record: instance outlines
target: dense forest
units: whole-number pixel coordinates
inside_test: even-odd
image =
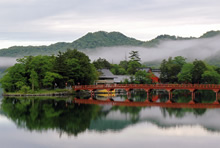
[[[156,37],[156,38],[149,41],[143,41],[137,40],[133,38],[128,37],[123,34],[119,32],[112,32],[108,33],[103,31],[93,33],[89,33],[82,37],[71,43],[60,42],[47,46],[14,46],[9,48],[3,49],[0,50],[0,56],[3,57],[19,57],[28,56],[45,55],[58,54],[59,51],[64,52],[68,49],[68,48],[81,50],[86,49],[92,49],[100,47],[106,47],[125,46],[148,47],[153,47],[157,46],[160,42],[160,41],[169,40],[186,40],[195,39],[194,37],[186,38],[167,35],[160,35]],[[206,33],[200,37],[198,38],[207,38],[219,35],[220,31],[211,31]]]
[[[50,89],[55,87],[59,88],[63,88],[68,85],[81,84],[92,84],[97,78],[97,73],[95,67],[91,64],[88,56],[83,53],[76,50],[72,50],[68,49],[65,53],[60,52],[57,56],[51,55],[53,56],[27,56],[23,58],[17,60],[17,63],[13,66],[9,68],[5,71],[5,75],[3,77],[0,81],[3,87],[6,92],[13,92],[20,91],[25,92],[32,91],[45,88]]]
[[[190,62],[186,62],[186,60],[184,57],[179,56],[174,58],[170,57],[168,60],[164,59],[161,64],[160,67],[161,72],[160,79],[162,83],[181,83],[200,84],[220,84],[220,67],[210,65],[201,60],[194,60],[191,64]]]

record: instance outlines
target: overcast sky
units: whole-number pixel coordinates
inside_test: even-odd
[[[144,41],[149,40],[161,34],[167,34],[187,37],[192,36],[197,37],[210,30],[219,30],[220,26],[220,0],[134,0],[55,0],[0,0],[0,48],[16,45],[26,45],[31,44],[36,45],[53,43],[59,41],[73,41],[79,38],[89,32],[102,31],[118,31],[130,37],[133,37]]]

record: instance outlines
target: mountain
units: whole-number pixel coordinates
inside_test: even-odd
[[[56,54],[60,51],[63,52],[67,50],[68,48],[82,50],[87,49],[91,49],[102,47],[106,47],[125,46],[146,47],[154,47],[160,44],[161,41],[174,40],[185,40],[196,39],[192,37],[188,38],[179,37],[167,35],[160,35],[156,37],[156,38],[149,41],[143,41],[137,40],[133,38],[128,37],[123,34],[119,32],[110,32],[110,33],[102,31],[97,32],[93,33],[88,33],[84,36],[71,43],[61,42],[56,43],[48,46],[14,46],[9,48],[1,49],[0,52],[0,57],[20,57],[32,55],[34,56],[37,55],[47,55]],[[215,36],[220,34],[220,31],[211,31],[202,35],[200,38],[207,38]]]
[[[117,32],[112,32],[108,33],[103,31],[98,31],[100,32],[90,33],[89,33],[82,37],[70,44],[71,47],[79,49],[93,48],[102,47],[122,46],[126,45],[129,46],[140,46],[144,43],[141,41],[137,40],[133,38],[130,38],[121,33]]]
[[[199,38],[207,38],[214,37],[220,35],[220,31],[210,31],[205,33]]]
[[[49,55],[58,53],[60,51],[65,51],[69,48],[81,50],[86,49],[91,49],[99,47],[103,47],[122,46],[141,46],[144,42],[136,40],[137,39],[127,37],[121,33],[117,32],[112,32],[108,33],[103,31],[93,33],[89,33],[75,41],[71,43],[59,42],[58,43],[47,46],[25,46],[27,47],[21,46],[15,46],[8,48],[0,50],[0,56],[9,57],[21,57],[31,55],[38,55],[40,54]]]

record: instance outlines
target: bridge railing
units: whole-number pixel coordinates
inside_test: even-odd
[[[181,88],[181,89],[185,88],[190,89],[188,88],[201,89],[209,88],[212,89],[220,89],[220,85],[216,84],[107,84],[103,85],[77,85],[73,86],[73,89],[97,89],[116,88],[133,88],[133,89],[137,88],[141,89],[142,88],[158,88],[156,89],[169,88],[176,89]]]

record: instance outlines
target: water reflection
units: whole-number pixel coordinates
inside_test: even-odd
[[[89,126],[92,119],[96,117],[100,107],[95,105],[81,105],[79,106],[72,103],[67,100],[47,99],[43,100],[39,98],[6,98],[2,100],[1,108],[12,121],[15,122],[18,127],[25,128],[31,131],[35,130],[40,131],[44,131],[50,129],[59,131],[60,133],[64,132],[70,135],[76,135],[81,132],[85,131]]]
[[[28,129],[30,131],[35,131],[42,132],[50,130],[55,130],[61,135],[64,133],[70,136],[71,135],[76,136],[80,133],[84,133],[86,130],[99,132],[114,131],[119,132],[129,126],[144,123],[152,124],[162,129],[173,128],[183,126],[195,126],[199,125],[210,132],[220,132],[220,109],[214,109],[174,108],[164,108],[147,106],[141,107],[117,106],[106,104],[107,105],[99,104],[98,105],[92,104],[87,104],[75,103],[74,98],[50,98],[34,97],[32,98],[4,98],[2,101],[0,114],[9,118],[20,128]],[[130,100],[141,103],[147,99],[139,94],[136,94],[130,97]],[[118,101],[125,101],[129,98],[123,96],[118,96],[112,97],[113,100]],[[162,102],[168,99],[162,95],[155,101]],[[110,97],[105,97],[101,96],[101,101],[106,100]],[[181,102],[188,99],[178,98],[177,101]],[[209,99],[204,102],[213,101]],[[96,96],[96,101],[100,97]]]

